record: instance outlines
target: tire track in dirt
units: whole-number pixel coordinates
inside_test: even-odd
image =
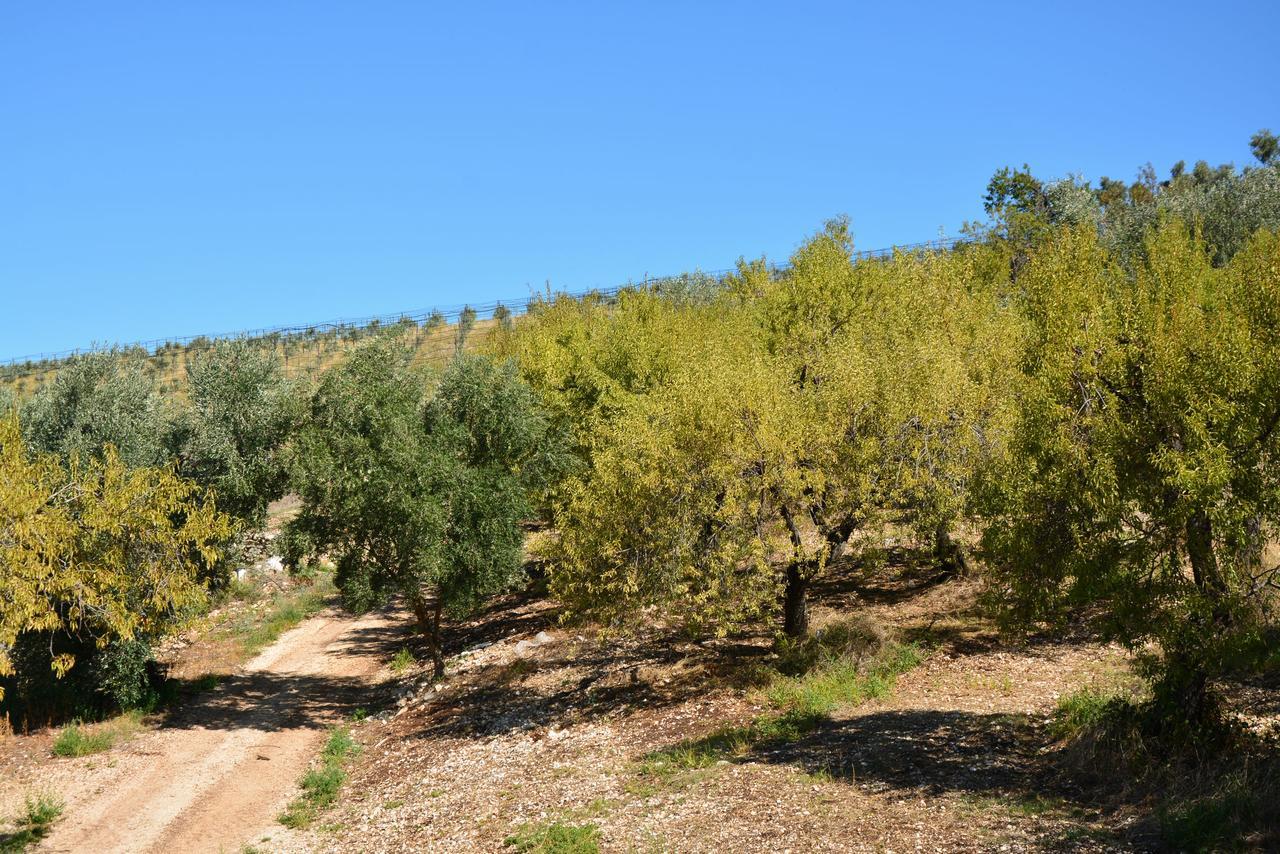
[[[374,693],[378,671],[402,636],[403,619],[395,612],[374,613],[357,619],[327,612],[291,630],[232,677],[175,714],[157,730],[140,737],[89,766],[68,769],[54,785],[67,803],[65,815],[40,850],[64,852],[187,852],[235,850],[280,828],[274,820],[294,794],[296,782],[321,746],[325,731]]]

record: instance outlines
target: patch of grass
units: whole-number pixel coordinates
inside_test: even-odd
[[[62,757],[80,757],[102,752],[110,749],[114,743],[111,733],[105,730],[93,730],[76,721],[61,729],[53,744],[52,750],[54,755]]]
[[[359,753],[360,747],[346,728],[338,727],[332,730],[321,755],[321,766],[308,771],[299,782],[302,792],[277,819],[289,828],[307,828],[320,813],[335,803],[346,777],[345,764]]]
[[[644,782],[632,789],[632,794],[651,794],[657,783],[669,786],[674,784],[692,782],[686,774],[709,768],[720,762],[742,757],[758,746],[770,743],[783,743],[796,740],[815,729],[826,717],[798,710],[791,710],[779,715],[763,715],[747,726],[724,727],[701,738],[683,741],[671,747],[652,752],[641,760],[636,769]]]
[[[748,725],[724,727],[698,739],[691,739],[645,755],[635,767],[639,779],[627,788],[634,795],[649,796],[661,787],[680,786],[693,781],[697,774],[721,762],[740,758],[760,746],[795,741],[815,730],[839,707],[858,704],[872,698],[883,697],[891,691],[897,676],[921,663],[924,655],[917,646],[884,642],[872,656],[858,638],[864,637],[864,629],[856,631],[841,631],[836,649],[859,649],[831,657],[824,653],[810,658],[808,672],[791,676],[776,675],[765,691],[765,699],[779,712],[760,716]]]
[[[888,643],[887,633],[884,627],[872,619],[860,615],[849,618],[833,621],[809,636],[800,640],[781,638],[778,645],[779,659],[777,666],[779,672],[794,676],[806,673],[823,663],[838,660],[849,660],[857,664],[878,652]]]
[[[1128,701],[1116,693],[1110,693],[1091,687],[1086,687],[1073,693],[1060,697],[1050,722],[1050,734],[1057,739],[1075,738],[1085,733],[1102,729],[1120,706]]]
[[[51,793],[35,793],[26,795],[23,813],[10,822],[16,828],[12,833],[0,834],[0,851],[4,854],[17,854],[36,844],[46,836],[54,823],[62,816],[65,806],[61,799]]]
[[[1017,816],[1034,817],[1050,813],[1073,814],[1077,810],[1062,798],[1050,797],[1035,794],[1014,797],[972,795],[964,797],[960,801],[961,809],[977,814],[998,811]]]
[[[592,823],[573,825],[556,821],[550,823],[521,825],[513,834],[507,837],[504,843],[507,847],[523,854],[594,854],[599,851],[600,833],[598,827]]]
[[[1239,772],[1220,779],[1195,796],[1178,800],[1161,808],[1158,818],[1164,840],[1172,850],[1195,852],[1246,850],[1276,850],[1273,846],[1280,844],[1280,807],[1277,803],[1277,785],[1275,780],[1262,780],[1246,772]]]
[[[335,591],[331,576],[324,574],[318,575],[312,585],[297,588],[275,596],[265,614],[255,613],[248,615],[231,627],[231,632],[237,636],[246,656],[251,657],[273,643],[284,633],[325,608]]]
[[[417,663],[416,658],[410,649],[403,647],[396,653],[389,665],[390,669],[396,673],[402,673],[414,667]]]
[[[917,666],[924,658],[916,645],[886,644],[867,664],[848,656],[820,661],[804,675],[779,677],[765,692],[766,699],[776,708],[808,715],[826,715],[842,706],[857,705],[869,699],[882,698],[890,693],[898,675]]]
[[[1280,850],[1280,742],[1253,736],[1227,716],[1200,723],[1193,729],[1175,710],[1152,699],[1142,700],[1120,689],[1110,693],[1087,688],[1062,698],[1050,723],[1050,733],[1066,742],[1061,756],[1079,777],[1102,787],[1128,790],[1127,799],[1147,798],[1155,807],[1151,816],[1168,850],[1195,851]]]
[[[360,746],[354,739],[346,728],[339,727],[332,730],[322,755],[326,761],[335,761],[342,762],[359,754]]]
[[[234,601],[239,602],[252,603],[260,600],[262,593],[261,587],[233,576],[226,586],[216,591],[212,596],[212,603],[215,607],[222,606]]]
[[[74,721],[61,729],[55,738],[52,748],[53,754],[60,757],[81,757],[103,752],[110,749],[118,742],[136,733],[142,726],[143,712],[139,710],[132,710],[103,723],[87,725],[80,721]]]

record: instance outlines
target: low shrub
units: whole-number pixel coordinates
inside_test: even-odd
[[[108,730],[90,730],[77,721],[62,728],[54,741],[52,750],[55,755],[62,757],[80,757],[106,751],[113,745],[114,739]]]
[[[0,854],[20,854],[41,841],[48,833],[54,823],[62,816],[65,806],[61,799],[50,793],[31,793],[26,796],[23,813],[10,821],[15,829],[10,833],[0,835]]]

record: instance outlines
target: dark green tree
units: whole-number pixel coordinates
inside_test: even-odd
[[[280,359],[275,352],[240,340],[223,342],[192,359],[187,369],[190,404],[175,421],[171,442],[179,457],[180,473],[214,490],[220,508],[253,530],[265,525],[267,504],[283,495],[288,484],[282,449],[297,415],[296,396],[283,379]]]
[[[1261,129],[1250,138],[1251,150],[1257,160],[1264,166],[1269,166],[1276,160],[1277,154],[1280,149],[1280,141],[1269,129]]]
[[[153,382],[144,369],[141,361],[113,351],[75,356],[59,367],[56,377],[38,390],[21,409],[24,437],[34,451],[61,455],[66,460],[72,456],[100,458],[107,444],[115,447],[122,462],[131,467],[157,466],[168,460],[164,440],[165,420]]]
[[[477,313],[475,309],[469,306],[465,306],[460,313],[457,325],[455,344],[455,352],[460,353],[464,350],[466,341],[470,333],[474,327],[477,319]]]
[[[432,395],[425,397],[426,379],[411,368],[410,353],[400,346],[378,342],[357,349],[345,364],[327,373],[313,397],[293,452],[293,486],[304,502],[300,515],[289,525],[287,558],[294,565],[305,554],[327,554],[337,562],[337,584],[352,607],[364,610],[400,593],[429,639],[437,675],[442,673],[441,613],[463,616],[487,596],[508,588],[519,579],[522,562],[521,521],[531,516],[531,495],[544,488],[565,457],[535,397],[510,365],[498,365],[482,357],[460,356],[445,371]]]

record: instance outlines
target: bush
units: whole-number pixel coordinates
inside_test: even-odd
[[[152,707],[157,697],[153,654],[150,645],[144,638],[115,641],[90,659],[87,674],[96,695],[100,697],[104,708],[110,710],[122,710]]]
[[[40,793],[26,795],[23,813],[11,821],[16,828],[14,833],[0,835],[0,852],[11,852],[18,854],[41,841],[48,833],[52,825],[63,813],[65,806],[61,799],[50,793]]]
[[[0,683],[5,690],[0,703],[0,714],[8,714],[14,722],[25,721],[29,725],[76,717],[95,719],[124,710],[153,708],[162,681],[147,641],[140,638],[116,641],[101,650],[93,643],[44,632],[28,632],[19,637],[11,652],[15,673]],[[71,655],[80,663],[60,679],[51,665],[58,655]]]
[[[880,652],[888,642],[888,634],[882,625],[867,617],[855,616],[830,623],[811,636],[799,639],[783,637],[779,645],[780,660],[778,668],[782,673],[793,676],[807,673],[819,664],[841,659],[849,659],[856,664]]]

